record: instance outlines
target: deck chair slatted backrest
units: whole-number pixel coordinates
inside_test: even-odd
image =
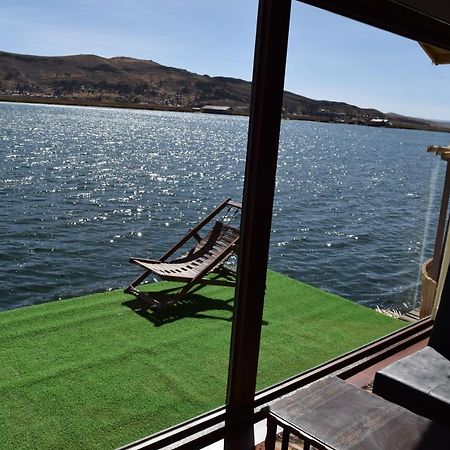
[[[235,286],[235,271],[225,266],[225,262],[237,251],[239,243],[239,228],[230,224],[240,212],[242,206],[229,198],[216,208],[184,236],[158,260],[153,260],[142,258],[130,258],[130,262],[139,265],[145,272],[137,278],[124,291],[143,299],[142,293],[136,288],[151,274],[157,275],[160,279],[168,281],[179,281],[185,283],[176,296],[175,300],[180,300],[195,286],[201,284],[216,284],[228,286]],[[213,278],[208,276],[211,272],[223,277]],[[174,255],[182,251],[188,248],[179,258]],[[193,244],[189,249],[188,244],[194,240]],[[204,238],[200,235],[205,233]]]

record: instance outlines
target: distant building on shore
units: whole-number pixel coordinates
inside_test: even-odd
[[[206,105],[202,107],[201,108],[201,112],[205,113],[222,114],[230,114],[231,112],[231,107],[229,106],[222,106],[210,105]]]
[[[383,126],[381,127],[391,126],[391,122],[387,119],[379,118],[374,118],[369,121],[369,125],[374,126]]]

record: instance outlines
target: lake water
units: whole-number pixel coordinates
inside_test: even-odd
[[[129,256],[158,257],[216,204],[226,197],[241,200],[248,120],[242,117],[181,113],[0,103],[0,259],[0,310],[126,286],[140,271],[128,262]],[[283,121],[269,265],[272,269],[367,305],[407,309],[417,304],[417,281],[419,262],[431,254],[445,167],[441,159],[425,153],[429,144],[449,145],[450,134],[292,121]]]

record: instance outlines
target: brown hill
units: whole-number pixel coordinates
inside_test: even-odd
[[[181,69],[164,66],[152,61],[123,57],[105,58],[94,55],[80,55],[56,57],[34,56],[0,52],[0,94],[1,98],[40,99],[50,102],[120,105],[131,105],[156,108],[169,107],[189,109],[206,105],[224,105],[232,107],[235,112],[248,112],[251,88],[250,82],[238,79],[195,74]],[[363,109],[345,103],[313,100],[290,92],[285,92],[283,107],[285,113],[293,117],[344,122],[367,122],[374,118],[389,118],[376,109]]]

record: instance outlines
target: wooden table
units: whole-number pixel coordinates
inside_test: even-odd
[[[293,433],[305,441],[305,450],[312,445],[317,449],[334,450],[401,450],[450,449],[450,432],[439,425],[402,407],[398,406],[335,377],[328,377],[299,390],[292,396],[279,400],[267,409],[267,435],[265,445],[265,450],[274,450],[277,426],[281,426],[283,430],[282,450],[288,450],[289,434]]]

